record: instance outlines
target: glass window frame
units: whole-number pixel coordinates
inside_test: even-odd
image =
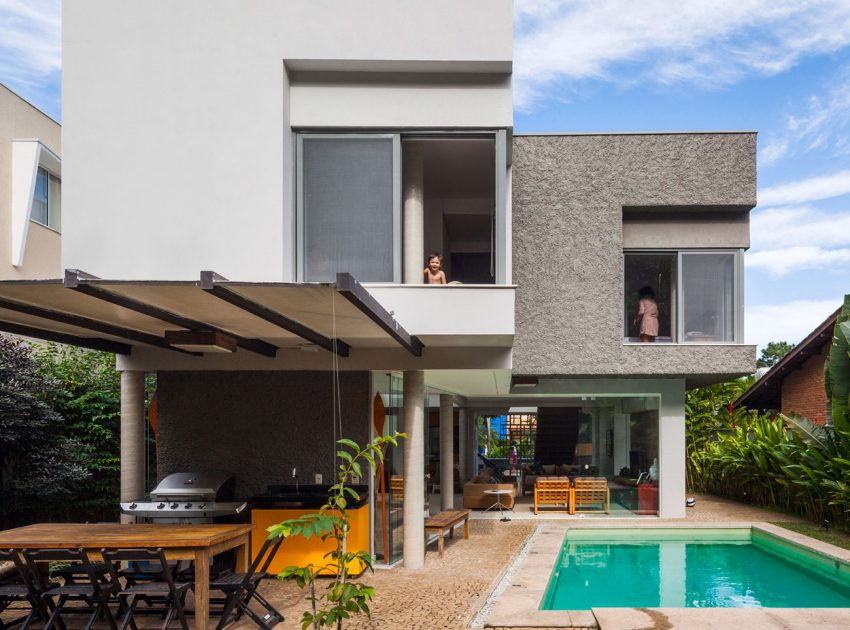
[[[296,282],[305,282],[303,180],[303,138],[308,137],[317,137],[333,139],[358,138],[393,138],[393,193],[394,199],[393,248],[393,284],[402,284],[403,254],[402,227],[403,223],[402,206],[402,157],[401,138],[432,137],[486,137],[495,139],[495,188],[494,192],[495,206],[494,254],[495,258],[495,286],[510,284],[512,277],[511,245],[509,241],[511,230],[511,218],[508,208],[508,193],[507,170],[509,159],[507,129],[433,130],[419,130],[413,129],[402,131],[385,130],[381,131],[327,131],[303,129],[293,131],[295,138],[295,227],[294,231],[295,271]]]
[[[674,306],[676,315],[673,324],[675,335],[669,345],[721,345],[744,344],[744,265],[743,260],[744,250],[740,248],[682,249],[664,249],[654,248],[648,249],[630,248],[623,251],[623,278],[625,279],[625,268],[627,254],[641,254],[676,255],[676,302]],[[687,341],[683,340],[685,299],[683,277],[683,255],[706,255],[733,254],[733,304],[732,308],[733,326],[733,339],[729,341]],[[624,345],[645,345],[638,342],[629,341],[624,333]],[[626,321],[626,313],[623,313],[623,321]]]
[[[61,190],[61,178],[42,165],[38,165],[33,184],[33,189],[30,201],[30,205],[29,220],[37,224],[59,233],[61,222],[61,192],[60,193],[60,199],[56,199],[52,192],[54,188],[54,183]],[[46,220],[43,221],[33,215],[35,199],[38,183],[38,177],[43,172],[46,182],[46,205],[45,212]],[[58,212],[55,204],[60,204]]]

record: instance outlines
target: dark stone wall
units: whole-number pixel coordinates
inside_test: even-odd
[[[298,468],[299,483],[313,483],[313,473],[323,473],[325,483],[332,481],[333,468],[332,373],[279,371],[247,372],[209,372],[159,372],[157,388],[159,409],[157,465],[158,480],[171,472],[211,469],[225,470],[236,475],[238,496],[246,496],[265,491],[267,484],[290,483],[292,467]],[[342,435],[361,444],[369,438],[370,393],[368,372],[344,372],[339,374],[342,405]]]

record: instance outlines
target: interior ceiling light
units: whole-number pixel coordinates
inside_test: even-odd
[[[238,347],[235,339],[227,334],[215,331],[196,331],[187,330],[183,331],[165,331],[165,342],[173,347],[193,352],[210,353],[234,353]]]

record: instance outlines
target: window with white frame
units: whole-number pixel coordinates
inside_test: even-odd
[[[37,171],[34,188],[30,218],[36,222],[58,231],[60,227],[61,209],[61,180],[40,166]]]
[[[646,341],[684,343],[729,343],[742,341],[742,250],[683,250],[679,251],[627,251],[624,255],[624,337],[627,342]]]

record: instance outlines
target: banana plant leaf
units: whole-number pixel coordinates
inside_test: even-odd
[[[829,383],[827,390],[831,395],[833,423],[837,429],[850,429],[850,418],[848,414],[848,404],[850,404],[850,320],[850,295],[845,295],[844,308],[839,316],[834,329],[832,346],[827,360],[829,365],[828,371]]]
[[[818,425],[803,417],[792,417],[780,414],[781,418],[789,428],[793,430],[802,440],[808,444],[815,445],[822,450],[828,449],[827,432],[824,427]]]

